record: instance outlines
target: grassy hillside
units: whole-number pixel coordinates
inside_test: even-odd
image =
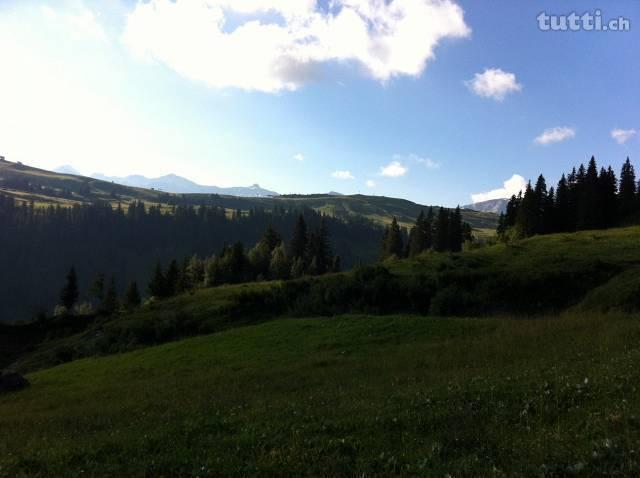
[[[107,358],[84,360],[29,375],[32,388],[0,398],[0,476],[394,476],[631,476],[640,473],[638,450],[640,442],[639,396],[640,324],[637,317],[574,315],[555,319],[517,320],[347,316],[330,319],[293,319],[276,321]]]
[[[205,334],[283,317],[331,316],[345,314],[421,314],[435,316],[502,316],[539,317],[566,311],[585,313],[640,313],[640,227],[536,237],[510,245],[501,244],[453,254],[428,253],[414,260],[388,261],[381,267],[365,267],[346,273],[288,282],[267,282],[203,289],[165,301],[152,303],[133,313],[85,324],[83,330],[44,342],[16,360],[17,354],[7,355],[4,365],[12,363],[21,370],[34,370],[84,357],[117,353],[192,336]]]
[[[381,224],[388,224],[393,216],[397,217],[401,224],[409,227],[413,224],[421,209],[426,207],[407,200],[375,196],[356,195],[348,196],[315,195],[301,196],[283,196],[275,198],[243,198],[230,196],[197,194],[169,194],[160,191],[129,187],[85,177],[52,172],[5,161],[0,163],[0,192],[12,196],[21,201],[34,201],[37,205],[54,204],[68,205],[87,203],[98,199],[109,202],[126,204],[134,200],[138,200],[151,204],[183,203],[197,205],[204,203],[209,205],[220,206],[230,210],[247,210],[255,208],[271,209],[278,207],[311,208],[338,217],[362,216]],[[497,223],[497,215],[465,210],[462,218],[484,234],[489,230],[495,230]]]

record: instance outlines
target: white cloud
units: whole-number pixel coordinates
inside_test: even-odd
[[[372,180],[367,180],[366,182],[366,186],[370,188],[372,188],[376,187],[376,182]]]
[[[496,199],[509,198],[513,195],[525,190],[527,184],[524,178],[517,174],[515,174],[503,183],[503,187],[484,193],[472,194],[471,196],[473,203]]]
[[[303,154],[302,153],[298,153],[293,156],[294,161],[295,160],[301,162],[303,162],[305,158]]]
[[[332,176],[337,179],[344,180],[351,180],[355,179],[355,178],[349,170],[339,170],[332,173]]]
[[[518,83],[515,74],[503,71],[499,69],[487,69],[482,73],[476,73],[474,78],[465,82],[468,88],[477,95],[482,97],[489,98],[499,101],[504,100],[507,95],[513,93],[518,92],[522,90],[522,85]]]
[[[408,168],[398,161],[394,160],[386,166],[381,168],[381,175],[389,177],[402,177],[408,172]]]
[[[103,28],[92,11],[84,6],[80,5],[78,9],[70,13],[58,13],[46,4],[41,7],[42,14],[50,21],[59,23],[68,29],[77,39],[92,38],[103,42],[107,42],[107,36]]]
[[[404,162],[405,161],[409,161],[424,165],[427,169],[437,169],[441,167],[440,163],[435,161],[430,158],[422,157],[413,153],[406,156],[396,154],[393,158],[396,161]]]
[[[136,55],[163,63],[183,76],[215,88],[233,87],[268,92],[297,89],[303,84],[319,76],[319,65],[328,62],[353,62],[361,65],[370,76],[382,82],[400,75],[417,76],[423,72],[441,39],[467,37],[471,32],[464,20],[464,11],[452,0],[331,0],[328,9],[321,9],[318,0],[153,0],[139,3],[128,17],[123,41]],[[229,17],[236,21],[240,18],[240,24],[230,26]]]
[[[568,139],[574,138],[576,133],[574,128],[566,127],[556,127],[554,128],[545,129],[542,134],[535,138],[535,143],[542,145],[546,145],[564,141]]]
[[[634,129],[622,130],[624,129],[615,129],[611,131],[611,137],[619,144],[624,144],[638,132]]]

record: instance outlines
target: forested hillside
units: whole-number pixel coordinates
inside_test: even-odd
[[[402,226],[411,226],[420,212],[428,207],[407,200],[380,196],[315,194],[309,195],[288,195],[271,198],[256,198],[229,196],[214,194],[170,194],[162,191],[130,187],[86,177],[56,173],[5,161],[0,161],[0,192],[15,198],[19,202],[34,201],[36,205],[63,204],[88,204],[99,200],[110,203],[114,208],[119,204],[126,205],[134,201],[144,201],[147,205],[182,206],[197,206],[204,205],[232,210],[240,209],[244,211],[255,209],[273,210],[278,209],[312,209],[339,218],[365,217],[378,224],[387,225],[395,216]],[[476,229],[494,229],[497,223],[498,215],[466,210],[462,210],[462,219]]]
[[[266,211],[260,210],[240,211],[230,215],[222,208],[179,206],[164,210],[159,206],[146,207],[142,202],[131,203],[127,209],[105,203],[68,207],[61,206],[41,208],[24,203],[18,206],[13,198],[0,195],[0,241],[3,245],[0,249],[0,285],[1,318],[6,321],[33,318],[42,312],[49,313],[56,303],[67,272],[71,266],[75,266],[79,279],[81,295],[85,297],[90,283],[97,273],[115,277],[119,293],[130,280],[146,286],[157,263],[167,264],[172,258],[181,261],[194,255],[207,256],[220,252],[224,246],[240,241],[251,248],[270,225],[281,236],[289,238],[301,213],[310,229],[319,227],[323,216],[311,209]],[[346,267],[378,258],[382,229],[366,219],[356,217],[346,220],[325,216],[324,220],[335,252]]]

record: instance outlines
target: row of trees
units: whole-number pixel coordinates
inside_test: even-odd
[[[287,242],[270,224],[255,246],[247,251],[241,241],[231,246],[224,246],[219,254],[203,258],[196,254],[180,263],[174,259],[164,269],[159,261],[148,285],[150,295],[159,298],[166,298],[198,288],[260,280],[283,280],[340,271],[340,257],[333,255],[329,232],[326,221],[322,219],[318,227],[309,232],[304,215],[300,214],[294,226],[291,238]],[[78,305],[80,294],[76,271],[73,266],[67,274],[65,284],[60,293],[58,315],[75,312],[81,315],[94,313],[109,315],[121,309],[132,310],[140,305],[141,297],[136,281],[130,282],[122,297],[118,296],[115,276],[108,283],[103,273],[98,273],[88,289],[87,302]]]
[[[78,305],[80,294],[77,274],[74,266],[67,274],[65,284],[60,293],[59,302],[54,315],[67,315],[74,312],[80,315],[90,315],[95,313],[109,315],[121,309],[132,310],[140,306],[141,302],[141,297],[136,281],[130,282],[122,297],[118,297],[115,277],[112,276],[108,284],[104,274],[98,274],[90,285],[88,297],[88,301]]]
[[[164,298],[196,288],[263,280],[283,280],[302,277],[304,275],[320,275],[330,272],[340,272],[340,256],[333,256],[329,232],[325,220],[321,221],[318,227],[310,232],[303,215],[299,215],[294,227],[289,241],[285,241],[273,227],[269,226],[255,246],[247,251],[241,241],[229,246],[225,245],[220,252],[209,257],[202,258],[196,254],[180,263],[173,259],[165,270],[158,263],[149,285],[149,291],[152,296]]]
[[[139,202],[117,205],[100,202],[91,205],[67,207],[59,206],[40,207],[0,193],[0,285],[0,320],[27,320],[50,308],[59,298],[60,279],[68,272],[70,264],[74,264],[79,277],[90,278],[101,272],[108,278],[117,277],[117,295],[122,296],[129,281],[135,280],[139,285],[148,283],[158,260],[166,265],[174,258],[191,257],[194,253],[206,258],[214,251],[222,251],[225,245],[239,241],[245,244],[256,244],[270,224],[277,234],[291,234],[301,214],[310,232],[319,228],[322,222],[331,235],[334,254],[339,255],[345,267],[375,260],[381,228],[368,220],[357,217],[346,219],[325,216],[311,209],[301,209],[299,205],[261,209],[257,207],[230,210],[217,205],[150,205]],[[314,266],[312,257],[305,266],[321,270],[332,267],[317,259]],[[86,284],[81,282],[81,296],[86,297]],[[238,208],[245,204],[238,200]]]
[[[470,225],[462,220],[461,212],[459,207],[453,210],[440,207],[436,216],[431,206],[426,214],[421,211],[407,238],[407,234],[399,225],[394,216],[391,225],[386,227],[383,238],[381,256],[383,260],[390,257],[414,257],[428,250],[457,252],[461,251],[464,242],[472,239],[472,230]]]
[[[556,188],[552,187],[548,189],[544,176],[540,175],[534,187],[529,181],[525,191],[511,197],[507,205],[506,213],[501,214],[497,230],[499,237],[504,239],[529,237],[533,235],[606,228],[614,226],[629,215],[640,211],[640,199],[633,166],[628,158],[623,165],[619,182],[611,166],[598,169],[596,161],[593,156],[586,167],[582,164],[567,175],[563,174]]]

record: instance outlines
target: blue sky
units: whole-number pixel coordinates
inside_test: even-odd
[[[4,1],[0,3],[0,155],[46,169],[69,164],[86,174],[99,172],[111,175],[177,173],[204,184],[224,186],[258,184],[282,193],[344,192],[402,197],[426,204],[456,205],[471,202],[471,195],[498,190],[510,179],[508,193],[522,183],[516,175],[529,179],[542,172],[552,183],[566,170],[594,154],[601,164],[612,164],[617,171],[625,157],[640,157],[640,108],[638,55],[640,51],[640,4],[633,0],[613,2],[572,1],[514,2],[509,0],[440,2],[435,0],[345,0],[319,4],[311,0],[154,0],[150,2],[77,0],[43,1]],[[560,14],[593,12],[600,7],[604,18],[629,18],[630,32],[543,32],[538,29],[538,13]],[[497,197],[506,193],[498,191],[475,198]],[[227,36],[242,26],[244,35]]]

